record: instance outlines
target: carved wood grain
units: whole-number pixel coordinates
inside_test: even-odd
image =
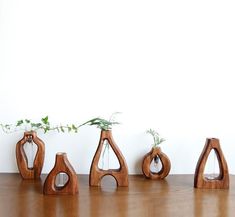
[[[102,129],[100,136],[100,140],[95,154],[93,158],[90,170],[89,182],[90,186],[100,186],[102,178],[107,175],[110,175],[114,177],[118,186],[128,186],[128,168],[124,157],[115,142],[112,135],[112,131],[108,130],[107,131],[103,130]],[[120,166],[118,169],[113,169],[103,170],[98,167],[98,164],[101,154],[105,139],[106,140],[108,141],[116,156],[119,162]]]
[[[36,179],[40,177],[42,169],[44,163],[45,149],[45,145],[43,141],[37,137],[37,136],[36,132],[30,131],[29,132],[25,132],[23,137],[21,140],[17,142],[16,147],[16,155],[17,165],[20,173],[23,179]],[[33,164],[33,168],[28,168],[28,160],[25,152],[23,147],[26,142],[32,142],[36,144],[37,146],[37,150]]]
[[[47,177],[44,184],[43,190],[44,194],[49,195],[57,195],[62,194],[66,195],[70,194],[74,194],[78,193],[78,179],[75,171],[71,164],[69,162],[67,158],[67,154],[65,153],[57,153],[56,155],[56,159],[54,167],[50,172]],[[68,176],[68,180],[64,186],[56,186],[56,176],[60,173],[66,173]]]
[[[142,170],[145,177],[151,179],[163,179],[169,174],[171,167],[171,163],[167,155],[162,152],[160,147],[155,147],[157,148],[152,148],[150,152],[145,155],[143,161],[142,166]],[[150,165],[152,161],[157,155],[159,157],[161,162],[162,162],[162,167],[160,171],[156,173],[151,171],[150,166]]]
[[[224,156],[218,139],[214,138],[207,138],[206,143],[197,163],[197,164],[194,177],[194,187],[196,188],[217,189],[228,189],[229,187],[229,173],[227,163]],[[213,179],[209,179],[205,177],[204,172],[205,166],[209,155],[212,149],[214,149],[217,157],[220,171],[219,176]]]

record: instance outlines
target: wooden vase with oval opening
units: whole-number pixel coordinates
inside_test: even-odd
[[[65,153],[57,153],[56,156],[55,164],[53,168],[48,175],[45,181],[43,189],[44,194],[49,195],[60,195],[58,194],[65,195],[74,194],[78,193],[78,180],[77,175],[74,169],[67,159],[67,154]],[[56,178],[60,173],[64,173],[68,176],[68,180],[62,185],[64,186],[58,186],[56,183]]]
[[[142,170],[145,177],[151,179],[164,179],[169,173],[171,168],[171,164],[169,159],[166,154],[165,154],[162,152],[160,147],[154,147],[156,148],[152,148],[150,152],[145,155],[143,161],[142,166]],[[150,164],[151,166],[151,163],[157,156],[160,161],[161,161],[162,166],[160,170],[161,171],[155,172],[151,171]]]
[[[30,132],[25,132],[23,138],[19,141],[17,142],[16,147],[16,158],[19,171],[23,179],[36,179],[40,177],[44,162],[45,149],[45,145],[43,141],[37,137],[37,136],[36,132],[32,131],[28,131]],[[33,142],[37,147],[37,151],[35,157],[33,161],[33,167],[29,168],[28,165],[28,160],[29,160],[26,155],[24,148],[24,146],[27,142],[32,144],[33,146]]]
[[[201,154],[197,163],[197,164],[194,177],[194,186],[195,188],[216,189],[228,189],[229,187],[229,173],[227,163],[223,154],[222,150],[220,146],[219,139],[213,138],[208,138],[206,141],[204,148]],[[213,148],[213,151],[214,149],[218,162],[220,171],[217,177],[211,178],[206,177],[206,175],[204,175],[204,172],[207,160],[209,155]]]
[[[101,184],[101,180],[104,176],[108,175],[112,176],[116,180],[117,186],[128,186],[128,168],[125,159],[120,150],[116,144],[113,138],[111,130],[102,130],[100,136],[100,140],[95,154],[93,158],[90,170],[89,182],[90,186],[100,186]],[[98,163],[101,156],[102,148],[104,144],[105,140],[107,140],[110,146],[113,150],[118,160],[120,167],[117,169],[110,169],[104,170],[99,168]]]

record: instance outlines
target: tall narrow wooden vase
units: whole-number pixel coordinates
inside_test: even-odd
[[[128,170],[127,165],[125,159],[120,150],[116,144],[112,136],[112,131],[108,130],[102,130],[101,132],[99,144],[93,159],[90,170],[89,182],[90,186],[100,186],[101,180],[105,175],[110,175],[114,177],[116,181],[118,186],[128,186]],[[119,162],[120,166],[118,169],[113,169],[103,170],[98,167],[98,163],[101,156],[102,148],[106,139],[108,141],[116,156]]]
[[[164,179],[169,173],[171,168],[171,164],[169,159],[166,154],[165,154],[162,152],[160,147],[155,147],[157,148],[152,148],[152,150],[144,156],[143,162],[142,165],[142,170],[145,177],[151,179]],[[150,168],[150,165],[152,161],[155,157],[158,157],[162,164],[162,167],[159,172],[152,172]]]
[[[57,195],[61,194],[63,195],[74,194],[78,193],[78,179],[75,171],[72,166],[69,162],[67,158],[67,154],[65,153],[57,153],[56,155],[56,159],[54,167],[50,172],[47,177],[44,184],[44,188],[43,190],[44,194],[51,195]],[[67,174],[68,178],[68,180],[65,184],[64,186],[57,186],[56,183],[56,177],[59,173],[63,173]]]
[[[40,177],[44,161],[45,149],[45,145],[43,141],[37,137],[37,136],[36,132],[30,131],[29,132],[25,132],[23,138],[19,141],[17,142],[16,147],[16,158],[19,171],[23,179],[36,179]],[[27,142],[36,144],[37,148],[36,156],[35,157],[33,162],[33,166],[32,168],[28,168],[28,160],[25,152],[23,147]]]
[[[198,161],[197,164],[195,172],[194,181],[194,187],[196,188],[217,189],[228,189],[229,187],[229,173],[227,163],[224,156],[218,139],[214,138],[207,138],[206,143]],[[204,172],[205,166],[209,155],[212,149],[214,149],[218,160],[219,166],[220,171],[218,176],[212,179],[207,179],[209,178],[205,177]]]

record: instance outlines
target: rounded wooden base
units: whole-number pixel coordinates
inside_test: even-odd
[[[43,190],[44,194],[51,195],[65,194],[65,195],[78,193],[78,181],[76,173],[72,166],[68,161],[66,153],[57,153],[56,156],[55,166],[54,167],[48,175],[45,181]],[[65,185],[61,187],[57,186],[56,185],[56,176],[60,173],[66,173],[68,176],[68,180]]]
[[[148,153],[145,156],[143,160],[142,166],[142,170],[145,177],[151,179],[162,179],[166,177],[169,173],[171,168],[171,164],[169,159],[166,154],[165,154],[162,152],[160,147],[155,147],[157,148],[152,148],[152,150]],[[152,172],[150,168],[150,165],[152,161],[157,155],[162,163],[162,167],[160,171],[156,173]]]

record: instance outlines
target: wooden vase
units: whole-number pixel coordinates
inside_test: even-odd
[[[67,158],[67,154],[65,153],[57,153],[56,156],[55,164],[53,168],[48,175],[45,181],[43,189],[44,194],[50,195],[54,195],[63,194],[63,195],[74,194],[78,193],[78,179],[75,171],[72,166],[69,162]],[[56,186],[56,176],[60,173],[66,173],[68,176],[68,180],[65,184],[64,186]]]
[[[114,177],[118,186],[128,186],[128,170],[127,165],[125,159],[120,150],[116,144],[112,136],[112,131],[108,130],[102,130],[100,135],[100,139],[98,147],[94,156],[92,162],[90,169],[90,171],[89,182],[90,186],[100,186],[102,178],[107,175],[110,175]],[[103,170],[98,167],[98,164],[101,154],[105,139],[106,140],[108,141],[116,156],[119,162],[120,166],[118,169],[113,169]]]
[[[23,179],[36,179],[40,177],[44,161],[45,149],[45,145],[43,141],[37,137],[37,136],[36,132],[32,131],[28,131],[30,132],[25,132],[23,138],[19,141],[17,142],[16,147],[16,158],[19,171]],[[23,147],[27,142],[32,143],[32,142],[36,144],[37,146],[37,150],[36,155],[34,159],[33,166],[32,168],[28,168],[28,160],[25,152]]]
[[[169,174],[171,167],[171,163],[167,155],[162,152],[160,147],[154,147],[156,148],[152,148],[150,152],[145,155],[143,161],[142,166],[142,170],[145,177],[151,179],[163,179]],[[151,171],[150,166],[151,163],[154,158],[158,156],[159,158],[159,159],[162,163],[162,167],[160,171],[156,173]]]
[[[220,146],[219,139],[213,138],[207,138],[206,143],[198,161],[197,164],[195,172],[194,181],[194,186],[195,188],[216,189],[228,189],[229,187],[229,175],[227,163],[223,154],[222,150]],[[213,179],[209,179],[204,176],[204,171],[207,160],[210,153],[213,148],[216,154],[219,166],[220,172],[218,176]]]

